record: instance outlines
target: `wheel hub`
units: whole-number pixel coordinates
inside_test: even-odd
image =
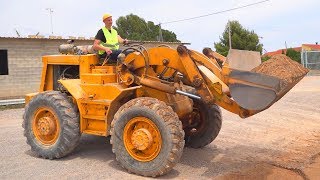
[[[36,139],[41,143],[46,146],[50,146],[54,144],[57,140],[59,136],[61,130],[59,120],[55,114],[54,111],[47,107],[39,107],[34,114],[32,122],[32,127],[33,133]]]
[[[40,118],[37,125],[38,127],[38,132],[42,135],[51,135],[56,131],[56,127],[54,119],[53,119],[49,117],[44,117]]]
[[[135,130],[132,135],[131,137],[131,141],[134,147],[139,150],[144,150],[148,148],[152,145],[153,141],[152,135],[151,134],[147,129],[143,128],[140,129],[136,130]]]
[[[157,157],[160,152],[162,143],[161,134],[159,130],[154,122],[148,118],[144,117],[134,117],[128,122],[124,128],[123,137],[124,144],[126,149],[130,156],[137,160],[142,162],[146,162],[151,161]]]
[[[198,108],[194,108],[193,112],[191,113],[187,122],[187,125],[185,129],[186,134],[191,136],[198,135],[196,134],[201,133],[203,128],[204,128],[205,124],[203,115]]]

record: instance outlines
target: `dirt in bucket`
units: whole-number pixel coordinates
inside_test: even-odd
[[[254,72],[259,73],[279,78],[281,80],[280,85],[281,89],[294,82],[298,81],[310,71],[308,69],[303,67],[302,65],[283,54],[279,54],[273,56],[268,60],[264,62],[255,68],[250,71]]]

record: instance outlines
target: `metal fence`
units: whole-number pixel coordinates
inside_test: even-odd
[[[320,51],[302,51],[301,54],[301,61],[302,65],[310,70],[310,73],[308,74],[320,74]]]

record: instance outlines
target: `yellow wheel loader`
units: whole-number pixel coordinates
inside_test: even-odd
[[[72,152],[79,142],[82,133],[100,136],[111,136],[110,141],[117,160],[128,171],[139,175],[155,177],[168,173],[180,159],[184,146],[195,148],[201,148],[211,143],[217,136],[221,128],[222,119],[220,107],[238,115],[243,118],[251,116],[266,109],[278,100],[296,84],[300,79],[280,89],[280,79],[248,71],[243,71],[230,68],[226,62],[222,68],[202,54],[188,49],[182,45],[175,49],[164,46],[147,49],[141,45],[128,47],[118,56],[117,64],[104,63],[99,65],[100,61],[96,54],[89,54],[87,49],[68,44],[60,47],[60,55],[44,56],[41,82],[39,92],[26,95],[26,104],[23,123],[24,133],[32,151],[42,158],[51,159],[61,158]]]

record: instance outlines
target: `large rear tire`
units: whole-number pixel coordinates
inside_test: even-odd
[[[23,116],[24,120],[22,125],[24,129],[24,135],[27,139],[27,143],[31,146],[31,151],[43,158],[52,159],[60,158],[70,153],[78,144],[80,138],[79,119],[79,114],[76,106],[68,99],[67,95],[56,91],[50,91],[41,93],[34,97],[26,107],[25,112]]]
[[[182,154],[184,145],[184,132],[182,128],[182,124],[177,115],[172,109],[163,102],[153,98],[145,97],[140,97],[132,100],[123,105],[117,112],[111,125],[111,137],[110,141],[112,145],[112,149],[121,165],[130,172],[140,175],[156,177],[165,174],[170,171],[179,160]]]
[[[194,122],[193,126],[185,128],[185,130],[186,136],[185,134],[186,147],[197,148],[201,148],[209,144],[217,137],[219,133],[221,128],[222,122],[221,110],[220,110],[219,106],[215,105],[209,106],[204,104],[204,103],[197,101],[194,102],[193,121]]]

